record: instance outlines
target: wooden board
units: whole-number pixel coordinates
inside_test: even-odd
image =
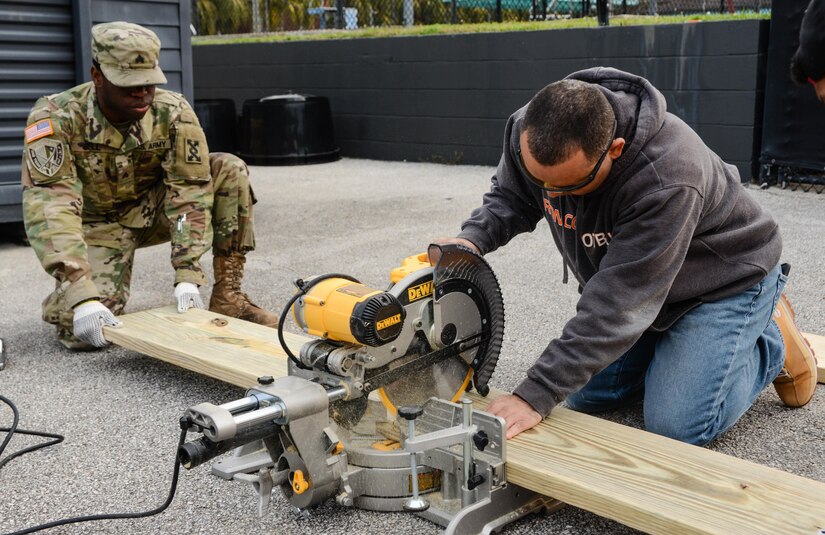
[[[649,533],[814,534],[825,528],[825,484],[565,409],[558,408],[538,426],[508,442],[507,470],[512,482]],[[114,343],[241,387],[251,386],[260,375],[278,376],[286,373],[285,357],[274,330],[203,311],[191,311],[181,316],[171,307],[123,315],[123,328],[105,330],[106,338]],[[289,334],[287,342],[294,353],[306,338]],[[482,408],[501,392],[494,392],[487,398],[474,397],[478,408]]]
[[[255,385],[258,377],[269,375],[276,377],[287,375],[287,361],[274,329],[202,310],[193,310],[179,315],[173,306],[122,315],[123,328],[105,328],[105,336],[110,342],[208,376],[242,387]],[[285,339],[293,352],[297,352],[306,338],[285,332]]]

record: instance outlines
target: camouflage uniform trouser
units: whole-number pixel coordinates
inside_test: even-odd
[[[146,228],[135,229],[122,226],[118,223],[100,222],[84,224],[83,229],[93,281],[101,295],[101,302],[116,315],[121,314],[129,298],[133,262],[136,249],[170,241],[170,229],[172,224],[163,212],[164,204],[161,200],[152,225]],[[255,201],[249,181],[248,167],[239,157],[225,153],[210,153],[211,176],[214,183],[214,201],[212,209],[213,241],[213,254],[223,257],[233,252],[243,253],[254,249],[253,208]],[[73,312],[64,299],[68,283],[58,284],[54,292],[47,297],[43,304],[43,321],[57,325],[58,337],[65,346],[76,349],[92,348],[72,336]],[[165,186],[161,184],[150,193],[162,197],[165,193]]]

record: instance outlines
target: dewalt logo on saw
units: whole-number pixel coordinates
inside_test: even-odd
[[[382,320],[376,321],[376,330],[382,330],[397,324],[401,322],[401,314],[397,314]]]
[[[409,288],[408,289],[408,298],[410,303],[432,295],[433,291],[433,281],[429,281],[422,284]]]

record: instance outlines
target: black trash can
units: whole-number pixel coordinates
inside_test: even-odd
[[[329,162],[340,159],[340,150],[335,146],[331,110],[328,99],[322,96],[290,94],[268,96],[259,100],[248,100],[244,102],[241,120],[240,145],[239,156],[252,165],[294,165]]]
[[[230,99],[204,99],[194,101],[194,110],[206,135],[209,152],[226,152],[236,154],[238,149],[237,136],[238,118],[234,101]]]

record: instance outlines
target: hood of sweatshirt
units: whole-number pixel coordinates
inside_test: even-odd
[[[594,84],[604,94],[614,111],[617,122],[617,130],[616,137],[622,137],[627,141],[622,155],[614,161],[610,178],[613,182],[627,170],[650,139],[660,131],[664,123],[667,110],[665,98],[649,81],[639,76],[611,68],[599,67],[576,72],[566,77]]]

